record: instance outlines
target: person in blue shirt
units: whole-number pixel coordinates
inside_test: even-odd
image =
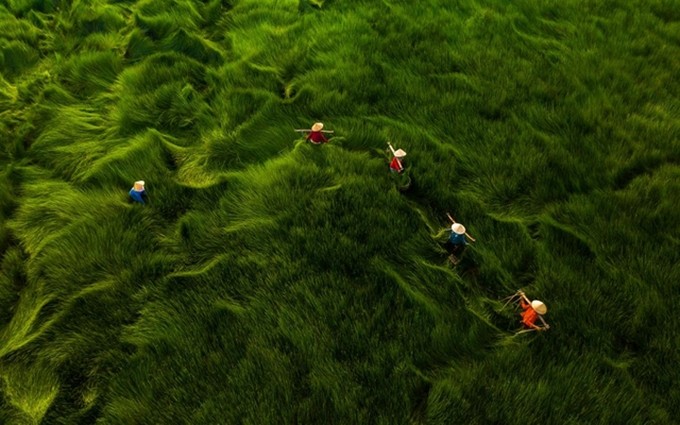
[[[466,229],[462,224],[458,223],[454,223],[451,227],[451,233],[447,242],[449,250],[452,254],[457,256],[462,253],[464,249],[468,244],[466,237]]]
[[[136,181],[133,186],[129,192],[130,199],[134,202],[138,202],[144,205],[148,199],[144,188],[145,182],[143,181]]]
[[[450,258],[453,264],[457,264],[458,258],[463,252],[465,248],[468,244],[467,239],[470,239],[470,241],[475,242],[476,240],[469,235],[463,225],[455,221],[451,215],[447,214],[448,217],[452,223],[451,228],[451,233],[445,245],[447,251],[451,254]]]

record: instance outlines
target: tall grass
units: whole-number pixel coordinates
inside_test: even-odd
[[[493,0],[381,2],[210,0],[74,1],[0,0],[0,423],[208,423],[504,423],[674,423],[680,421],[678,322],[674,307],[680,278],[679,73],[678,7],[673,1],[507,2]],[[519,288],[547,303],[550,332],[519,334],[519,310],[501,301]],[[441,243],[448,237],[446,212],[451,212],[476,239],[453,268]],[[398,192],[387,170],[385,151],[387,141],[406,151],[412,187]],[[313,146],[292,130],[320,120],[335,133],[329,145]],[[127,192],[135,180],[147,181],[148,205],[128,204]]]

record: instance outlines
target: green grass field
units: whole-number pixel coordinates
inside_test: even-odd
[[[680,424],[680,156],[680,0],[637,0],[400,0],[0,0],[0,424]],[[550,331],[518,334],[520,310],[502,305],[519,288],[547,303]],[[451,212],[477,240],[453,268],[442,245],[448,234],[446,212]],[[386,142],[406,151],[412,187],[400,193],[387,169]],[[292,130],[322,120],[335,136],[328,145],[313,146]],[[127,192],[138,179],[147,181],[148,205],[128,204]]]

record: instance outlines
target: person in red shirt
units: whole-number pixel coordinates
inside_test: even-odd
[[[549,329],[549,327],[542,319],[542,315],[547,314],[547,308],[544,303],[538,300],[534,300],[530,302],[523,292],[520,291],[520,305],[523,310],[521,314],[524,327],[528,329],[532,329],[540,331]],[[536,325],[536,321],[540,319],[544,325],[543,327]]]
[[[311,131],[307,137],[306,140],[310,141],[311,143],[316,144],[327,143],[328,141],[324,135],[322,131],[324,125],[320,121],[312,125]]]
[[[406,156],[406,152],[401,149],[395,150],[389,142],[388,145],[393,154],[393,158],[390,163],[389,167],[391,172],[395,172],[400,174],[404,172],[404,167],[402,163],[402,159]]]
[[[400,149],[396,151],[395,150],[394,156],[391,162],[390,163],[390,169],[392,172],[403,173],[404,169],[401,159],[406,156],[406,152],[401,149]]]

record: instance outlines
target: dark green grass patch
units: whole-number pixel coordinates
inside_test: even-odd
[[[114,33],[122,28],[126,25],[126,13],[125,9],[115,4],[109,4],[99,1],[84,3],[74,3],[71,8],[68,18],[64,23],[66,27],[74,33],[74,39],[84,38],[86,35],[94,33]]]
[[[79,55],[63,65],[61,72],[65,78],[70,92],[86,96],[91,95],[99,91],[108,89],[112,83],[116,80],[118,74],[123,70],[122,61],[119,55],[108,50],[107,52],[85,53]]]
[[[29,68],[35,64],[38,60],[38,53],[29,45],[17,40],[8,41],[3,38],[0,42],[0,71],[9,78],[14,77],[27,68]]]

